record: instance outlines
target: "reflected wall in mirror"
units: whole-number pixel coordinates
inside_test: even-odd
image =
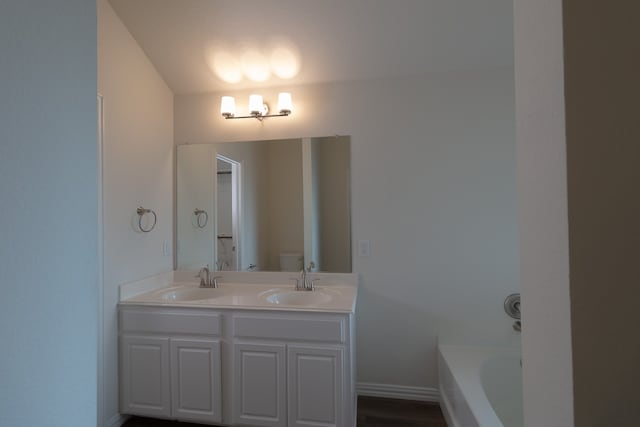
[[[206,265],[218,270],[269,271],[297,271],[310,266],[312,271],[339,272],[351,272],[350,155],[350,137],[346,136],[325,137],[279,140],[179,145],[177,151],[177,269],[198,269]]]

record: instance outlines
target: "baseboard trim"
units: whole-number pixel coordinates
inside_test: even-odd
[[[123,415],[117,414],[104,422],[104,427],[120,427],[131,417],[128,415]]]
[[[437,388],[426,387],[408,386],[388,384],[370,383],[356,383],[356,391],[357,395],[399,399],[435,402],[439,402],[440,398],[439,392]]]

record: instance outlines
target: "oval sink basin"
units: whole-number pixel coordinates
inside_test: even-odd
[[[325,304],[331,301],[332,296],[319,291],[286,291],[273,294],[267,297],[267,301],[273,304],[290,305],[296,305],[305,306]]]
[[[183,288],[179,289],[175,289],[166,291],[160,294],[160,298],[167,301],[191,301],[215,298],[227,294],[220,288]]]

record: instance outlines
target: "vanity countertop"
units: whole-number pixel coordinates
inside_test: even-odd
[[[357,296],[357,280],[353,274],[339,274],[317,273],[312,276],[317,280],[314,291],[294,290],[294,283],[289,276],[281,273],[252,273],[226,272],[221,275],[218,288],[202,288],[193,278],[192,272],[165,273],[163,280],[159,280],[155,277],[121,287],[120,306],[137,305],[171,307],[185,307],[231,309],[293,311],[339,313],[354,313]]]

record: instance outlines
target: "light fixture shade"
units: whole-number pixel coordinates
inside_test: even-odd
[[[291,114],[292,110],[292,100],[291,93],[285,92],[281,92],[278,96],[278,110],[280,114],[284,114],[286,115]]]
[[[253,115],[262,115],[264,107],[262,106],[264,105],[262,95],[252,94],[249,99],[249,106],[250,114]]]
[[[221,99],[221,113],[223,117],[233,117],[235,114],[235,100],[233,97],[229,96],[223,96]]]

